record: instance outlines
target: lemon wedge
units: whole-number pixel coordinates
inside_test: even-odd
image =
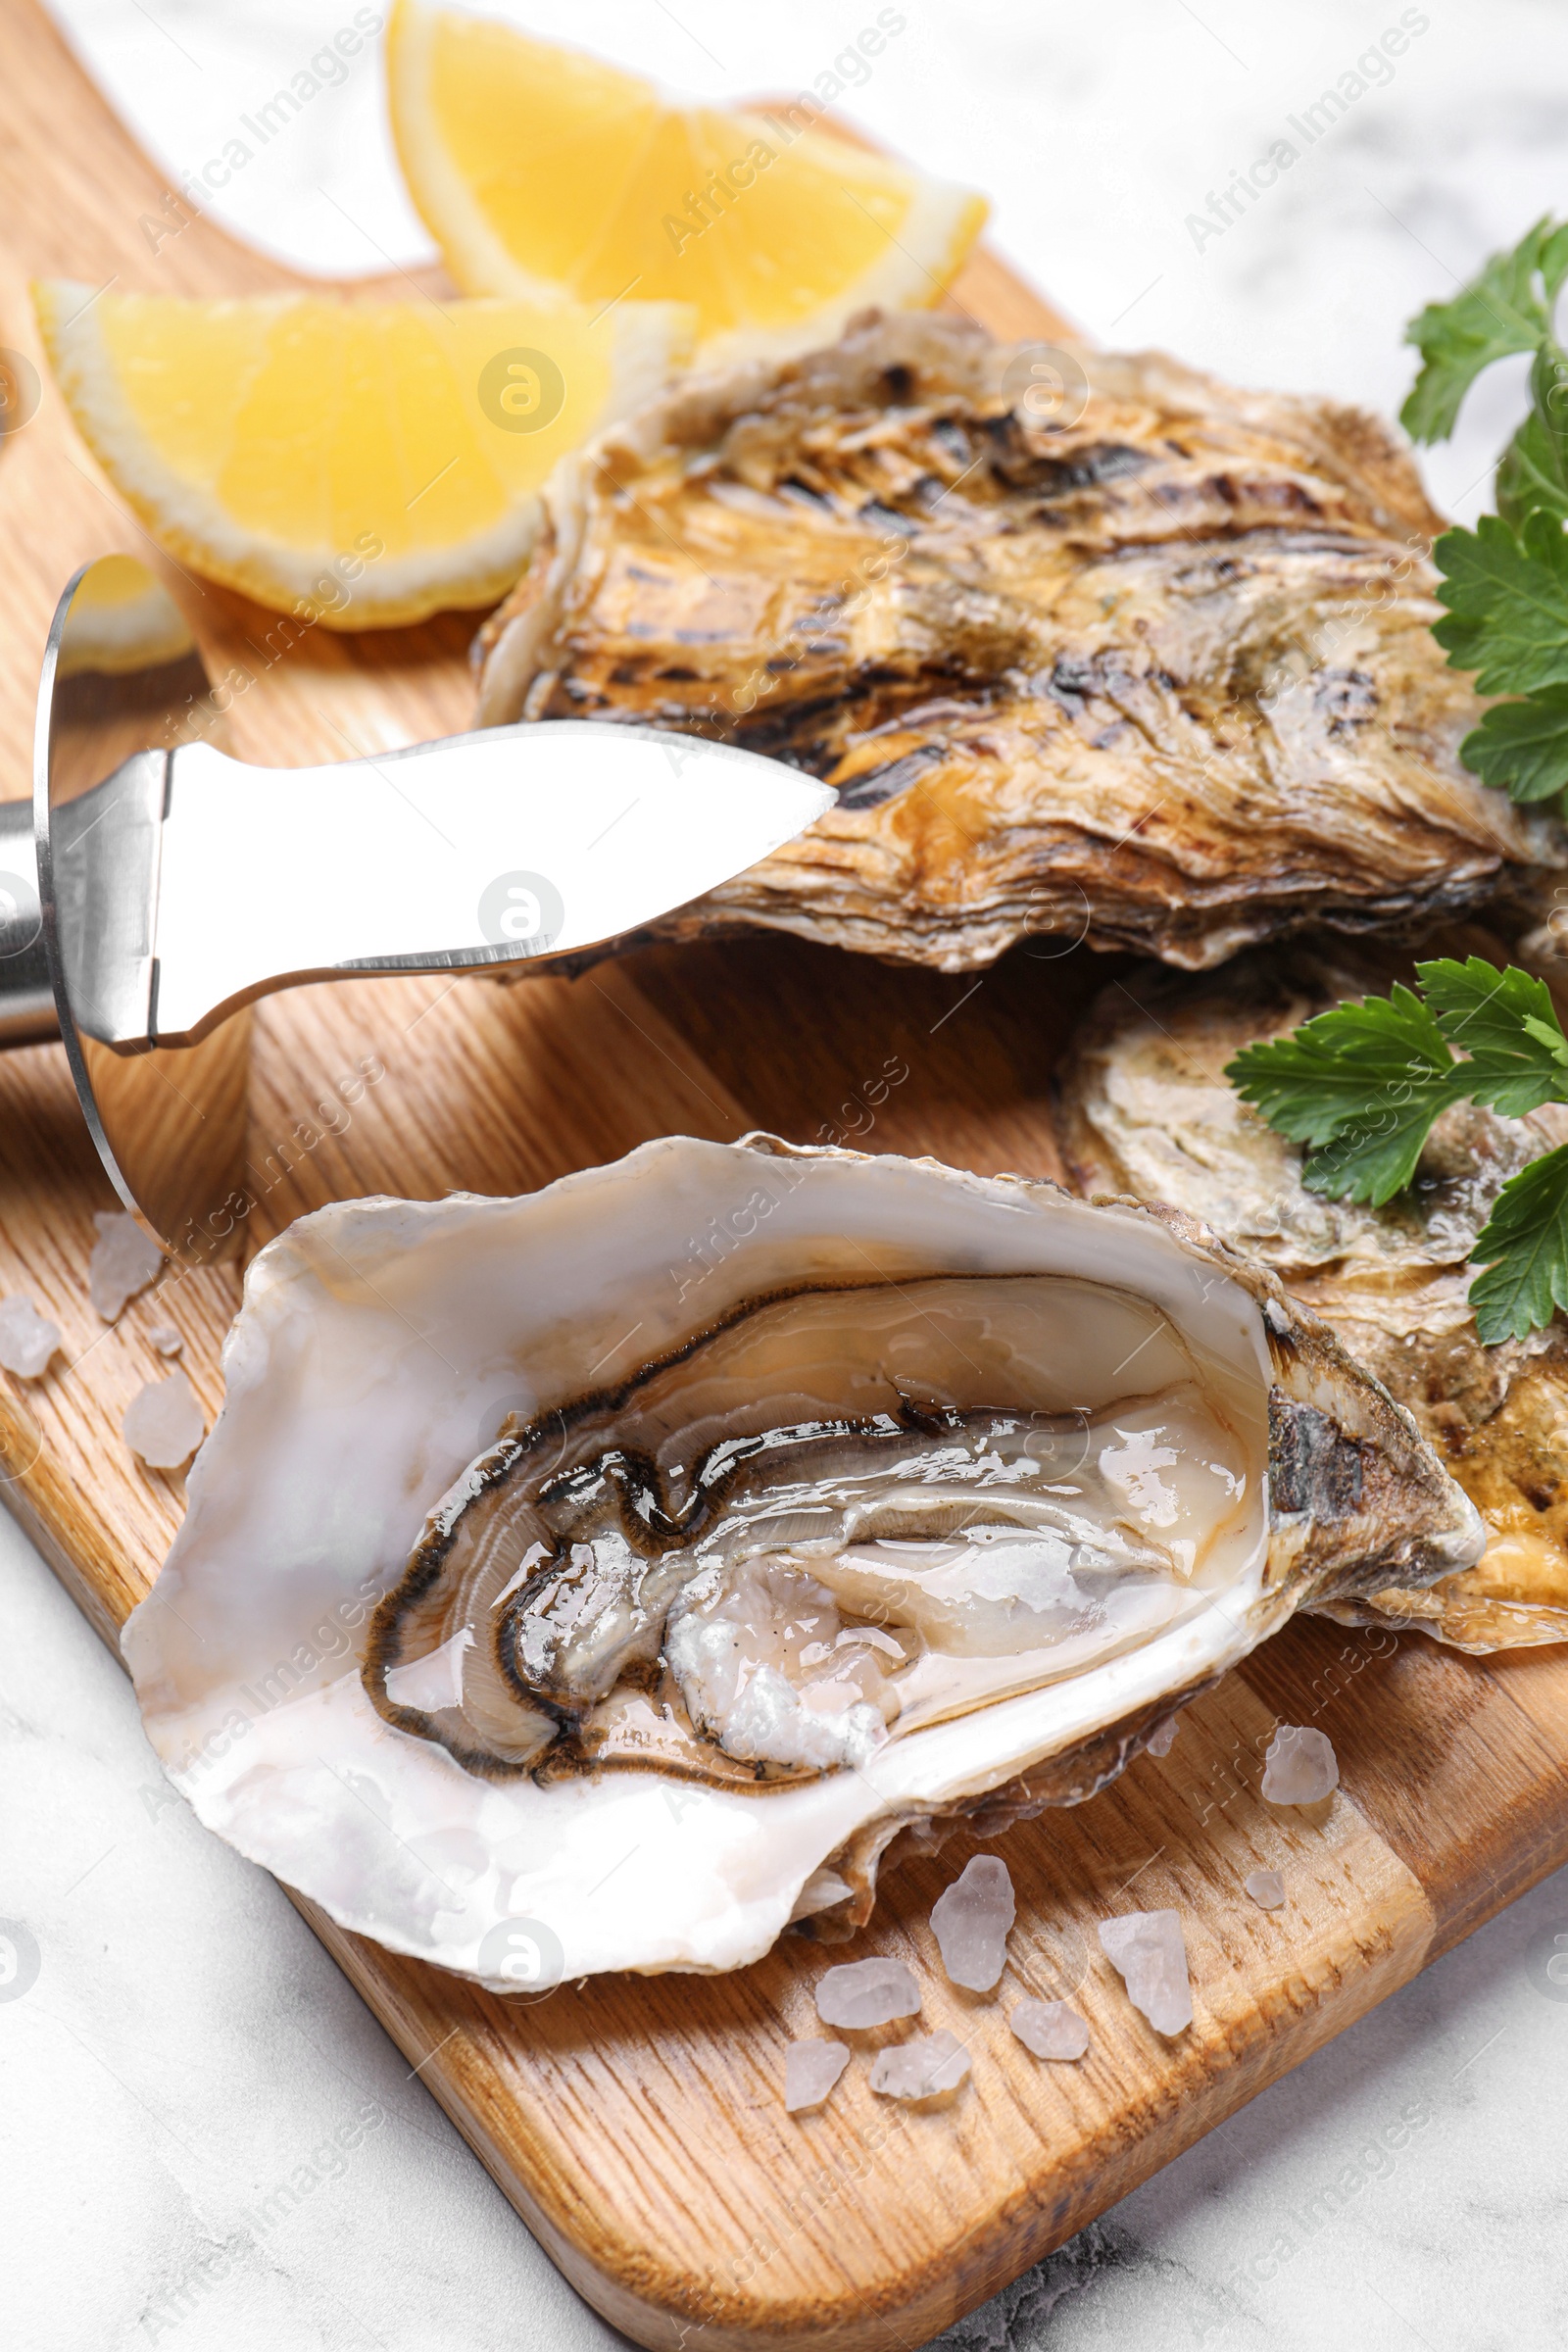
[[[703,360],[805,350],[836,336],[849,315],[865,305],[920,309],[936,301],[968,253],[987,216],[983,198],[935,180],[813,126],[814,99],[755,116],[667,104],[647,80],[490,20],[412,0],[395,0],[388,28],[388,87],[394,136],[409,188],[456,281],[466,293],[537,298],[562,289],[594,308],[625,299],[682,301],[695,307]]]
[[[411,623],[442,608],[487,606],[507,592],[525,563],[538,525],[538,488],[558,459],[605,422],[652,395],[690,352],[692,318],[672,305],[623,303],[600,318],[567,300],[355,303],[311,294],[220,301],[107,292],[58,279],[33,288],[48,357],[84,441],[147,530],[182,564],[277,610],[307,611],[326,627],[349,629]]]

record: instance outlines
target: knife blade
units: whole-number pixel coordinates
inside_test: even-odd
[[[811,777],[734,747],[634,727],[569,719],[493,729],[325,766],[261,770],[200,742],[138,755],[56,814],[55,894],[78,1023],[93,1037],[122,1050],[194,1044],[238,1006],[281,987],[359,974],[504,965],[575,954],[642,927],[764,858],[835,805],[837,794]]]
[[[122,1054],[194,1046],[240,1006],[289,985],[381,972],[458,970],[568,956],[636,931],[763,859],[836,804],[833,789],[771,759],[703,738],[600,720],[526,721],[306,768],[261,768],[221,749],[222,707],[180,611],[143,564],[120,556],[83,567],[61,599],[42,668],[35,776],[36,864],[27,875],[12,824],[0,840],[7,913],[0,956],[0,1044],[39,1035],[40,949],[48,951],[63,1026]],[[41,919],[42,942],[22,941],[29,905]]]

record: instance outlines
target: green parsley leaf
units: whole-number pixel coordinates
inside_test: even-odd
[[[1533,350],[1551,332],[1551,307],[1568,271],[1568,226],[1554,226],[1549,216],[1537,222],[1512,252],[1491,256],[1475,280],[1447,303],[1428,305],[1408,325],[1404,339],[1420,351],[1423,364],[1400,413],[1401,422],[1418,444],[1445,440],[1452,433],[1465,394],[1478,374],[1494,362],[1514,352]]]
[[[1528,698],[1495,705],[1485,713],[1480,726],[1465,737],[1459,748],[1463,764],[1490,786],[1507,790],[1516,804],[1544,801],[1568,787],[1568,686],[1544,688]]]
[[[1454,528],[1438,539],[1434,554],[1445,578],[1437,593],[1449,612],[1433,629],[1454,667],[1478,672],[1476,686],[1483,693],[1529,694],[1548,685],[1568,684],[1568,535],[1550,515],[1538,512],[1529,516],[1519,537],[1497,516],[1482,515],[1475,532]]]
[[[1389,1097],[1380,1107],[1367,1111],[1362,1122],[1348,1127],[1321,1150],[1309,1153],[1302,1166],[1302,1181],[1307,1190],[1380,1207],[1410,1186],[1435,1118],[1457,1098],[1451,1085],[1413,1084],[1407,1097]]]
[[[1471,1286],[1469,1298],[1482,1341],[1489,1347],[1510,1337],[1522,1339],[1550,1321],[1555,1308],[1568,1307],[1568,1145],[1521,1168],[1502,1188],[1471,1255],[1487,1268]]]
[[[1517,532],[1531,513],[1543,510],[1560,518],[1568,517],[1568,478],[1564,475],[1556,443],[1547,432],[1539,414],[1532,409],[1500,458],[1494,481],[1495,511]]]
[[[1447,958],[1419,963],[1416,976],[1446,1041],[1472,1057],[1460,1066],[1462,1090],[1471,1100],[1493,1106],[1505,1116],[1519,1117],[1568,1093],[1568,1046],[1545,983],[1515,966],[1502,971],[1476,956],[1463,962]]]
[[[1387,998],[1343,1004],[1308,1021],[1291,1036],[1248,1046],[1227,1067],[1226,1075],[1276,1130],[1316,1150],[1302,1173],[1308,1188],[1381,1205],[1409,1184],[1433,1119],[1464,1091],[1454,1091],[1458,1067],[1434,1016],[1410,990],[1396,983]]]
[[[1276,1130],[1312,1148],[1301,1174],[1307,1188],[1381,1206],[1411,1181],[1433,1119],[1450,1103],[1469,1099],[1520,1117],[1550,1101],[1568,1102],[1568,1040],[1544,983],[1515,966],[1502,971],[1481,957],[1432,959],[1416,966],[1422,997],[1396,984],[1387,998],[1343,1004],[1303,1024],[1294,1035],[1250,1045],[1227,1065],[1226,1075]],[[1524,1167],[1503,1186],[1471,1254],[1483,1270],[1469,1292],[1480,1337],[1489,1346],[1544,1326],[1568,1301],[1568,1144]]]
[[[1496,513],[1518,533],[1532,512],[1543,511],[1561,520],[1568,519],[1568,358],[1549,337],[1538,350],[1531,373],[1532,408],[1499,461],[1494,487]]]
[[[1530,375],[1530,390],[1533,414],[1539,418],[1547,444],[1554,454],[1553,475],[1560,481],[1568,470],[1568,359],[1552,334],[1547,336],[1536,353]]]

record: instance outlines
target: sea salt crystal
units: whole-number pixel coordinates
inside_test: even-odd
[[[837,2040],[810,2039],[788,2044],[785,2067],[785,2104],[787,2112],[796,2113],[816,2107],[827,2098],[851,2059],[849,2046]]]
[[[183,1342],[181,1335],[172,1326],[160,1324],[150,1327],[147,1334],[148,1342],[158,1353],[165,1357],[175,1357],[181,1352]]]
[[[956,2090],[971,2072],[968,2052],[953,2033],[942,2028],[928,2036],[917,2036],[880,2052],[872,2067],[869,2080],[872,2090],[886,2097],[907,2101],[924,2099]]]
[[[167,1381],[147,1383],[132,1399],[122,1420],[122,1433],[131,1449],[152,1469],[173,1469],[187,1461],[206,1434],[203,1412],[185,1374],[177,1370]]]
[[[1006,1865],[994,1856],[975,1856],[938,1900],[930,1918],[950,1982],[976,1991],[990,1990],[1000,1980],[1005,1961],[1005,1940],[1015,1919],[1015,1897]]]
[[[892,1959],[870,1959],[829,1968],[817,1983],[815,1993],[817,2011],[824,2023],[852,2029],[867,2029],[919,2012],[922,1999],[910,1970],[903,1963]]]
[[[29,1297],[15,1295],[0,1299],[0,1367],[25,1380],[39,1379],[62,1341],[61,1330],[54,1322],[40,1315]]]
[[[1147,1742],[1147,1753],[1161,1758],[1169,1753],[1176,1738],[1179,1725],[1179,1716],[1172,1716],[1166,1720]]]
[[[116,1321],[130,1298],[148,1286],[165,1262],[160,1248],[128,1214],[98,1211],[94,1216],[99,1236],[89,1257],[89,1296],[94,1308],[107,1323]]]
[[[1273,1910],[1283,1906],[1285,1899],[1284,1880],[1278,1871],[1263,1869],[1250,1873],[1244,1881],[1245,1890],[1252,1900],[1264,1909]]]
[[[1186,1953],[1180,1915],[1173,1909],[1119,1916],[1099,1925],[1101,1946],[1123,1978],[1129,1998],[1158,2033],[1171,2037],[1190,2026],[1193,2014]]]
[[[1008,2020],[1013,2033],[1038,2058],[1060,2061],[1075,2061],[1082,2058],[1088,2049],[1090,2037],[1087,2022],[1066,2001],[1044,2002],[1030,1999],[1015,2004]]]
[[[1314,1728],[1280,1724],[1266,1752],[1260,1793],[1267,1802],[1283,1805],[1311,1804],[1329,1796],[1339,1784],[1339,1769],[1334,1749],[1326,1735]]]

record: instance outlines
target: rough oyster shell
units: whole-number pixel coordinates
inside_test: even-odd
[[[1093,1794],[1184,1697],[1209,1683],[1306,1599],[1443,1575],[1480,1550],[1480,1522],[1403,1413],[1277,1285],[1174,1211],[1078,1202],[1053,1186],[756,1139],[732,1146],[669,1139],[522,1199],[347,1202],[303,1219],[257,1256],[225,1356],[226,1405],[190,1477],[190,1510],[153,1592],[126,1623],[124,1645],[154,1746],[204,1821],[361,1934],[508,1988],[496,1942],[523,1919],[570,1976],[601,1969],[728,1969],[757,1957],[801,1911],[851,1921],[869,1914],[878,1859],[893,1839],[944,1816],[981,1812],[988,1821]],[[760,1790],[688,1783],[644,1769],[494,1781],[380,1718],[361,1680],[369,1609],[400,1580],[422,1528],[507,1413],[530,1420],[688,1343],[766,1293],[867,1275],[904,1284],[946,1273],[1113,1285],[1193,1356],[1255,1462],[1239,1563],[1214,1604],[1079,1674],[889,1740],[868,1764]]]
[[[1483,1347],[1467,1302],[1470,1250],[1503,1182],[1529,1160],[1568,1140],[1568,1108],[1551,1104],[1520,1121],[1466,1103],[1443,1115],[1429,1140],[1411,1192],[1380,1210],[1307,1192],[1300,1178],[1302,1154],[1239,1099],[1223,1075],[1226,1062],[1248,1042],[1289,1031],[1328,1005],[1412,976],[1396,953],[1353,952],[1343,941],[1244,957],[1212,981],[1143,971],[1100,996],[1056,1073],[1058,1133],[1069,1168],[1080,1187],[1166,1200],[1224,1229],[1236,1250],[1268,1267],[1404,1405],[1483,1513],[1490,1540],[1480,1562],[1434,1585],[1318,1598],[1307,1606],[1345,1622],[1415,1627],[1471,1653],[1568,1639],[1568,1333],[1561,1318],[1525,1340]],[[1508,960],[1497,943],[1481,934],[1432,948]]]
[[[1429,539],[1440,526],[1405,452],[1375,418],[1328,403],[1237,391],[1156,355],[1078,354],[1088,381],[1082,415],[1039,423],[1029,412],[1029,356],[945,317],[866,314],[829,350],[691,382],[561,466],[544,495],[549,518],[523,579],[481,634],[481,722],[580,715],[715,734],[805,766],[839,787],[841,804],[796,842],[658,927],[674,938],[760,926],[952,971],[983,965],[1032,931],[1134,948],[1194,969],[1310,919],[1360,929],[1473,903],[1521,867],[1565,862],[1562,828],[1481,786],[1456,757],[1481,706],[1436,646]]]

